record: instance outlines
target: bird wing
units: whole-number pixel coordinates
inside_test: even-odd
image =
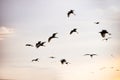
[[[40,44],[45,44],[47,42],[43,42]]]
[[[52,56],[50,57],[48,58],[56,58]]]
[[[101,33],[101,35],[104,39],[105,36],[105,33]]]
[[[50,42],[52,38],[53,37],[49,37],[48,40],[48,42]]]
[[[40,42],[36,43],[36,48],[39,48],[40,46]]]
[[[34,59],[32,59],[32,62],[36,60]]]
[[[71,30],[70,33],[70,35],[75,31]]]
[[[108,33],[108,31],[106,30],[101,30],[103,31],[101,32]]]
[[[33,47],[33,45],[31,44],[26,44],[26,46],[29,46]]]
[[[69,17],[71,13],[69,11],[67,14],[68,18]]]
[[[30,46],[30,44],[26,44],[26,46]]]
[[[53,33],[53,35],[51,36],[55,37],[57,33]]]

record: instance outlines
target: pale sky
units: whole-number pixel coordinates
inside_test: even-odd
[[[120,71],[116,71],[120,69],[120,41],[119,43],[120,37],[120,1],[118,0],[0,0],[0,80],[120,80]],[[41,47],[37,49],[34,47],[26,47],[25,44],[29,43],[35,45],[39,41],[47,41],[49,36],[51,36],[51,34],[57,32],[58,39],[54,39],[49,43],[45,43],[45,47]],[[98,33],[103,29],[105,29],[112,34],[110,39],[107,41],[103,41],[101,35]],[[64,58],[72,64],[66,65],[61,65],[59,60]],[[75,33],[69,36],[70,31],[74,28],[78,28],[79,35]],[[73,9],[76,15],[71,15],[68,19],[67,12],[72,9]],[[88,56],[82,56],[85,54],[91,54],[94,53],[98,55],[92,59]],[[39,62],[32,63],[31,60],[35,58],[40,58]],[[51,56],[57,57],[53,60],[48,58]],[[98,22],[97,21],[101,23],[97,25],[93,22]],[[103,70],[99,70],[104,67],[106,68]],[[111,67],[115,67],[112,70]]]

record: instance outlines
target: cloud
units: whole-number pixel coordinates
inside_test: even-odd
[[[13,28],[9,28],[4,26],[1,26],[0,29],[0,40],[4,40],[6,38],[11,36],[15,31]]]

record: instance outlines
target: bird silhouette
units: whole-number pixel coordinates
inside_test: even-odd
[[[69,18],[71,14],[75,15],[74,10],[70,10],[71,11],[68,11],[67,15]]]
[[[50,56],[49,58],[54,59],[55,57],[54,56]]]
[[[48,39],[48,43],[49,41],[50,43],[51,39],[55,38],[59,38],[55,36],[57,35],[55,34],[59,34],[57,33],[53,33],[52,36],[51,35]]]
[[[66,59],[62,59],[60,60],[61,64],[62,64],[66,63]]]
[[[70,35],[74,32],[76,32],[78,35],[77,28],[74,28],[74,29],[70,31]]]
[[[104,39],[105,37],[106,34],[111,35],[111,33],[110,33],[106,30],[101,30],[103,31],[99,32]]]
[[[95,22],[95,24],[99,24],[101,22]]]
[[[67,59],[62,59],[60,60],[61,64],[68,64],[70,63],[65,60]]]
[[[24,46],[28,46],[33,47],[33,45],[31,44],[27,44]]]
[[[35,58],[37,59],[33,59],[32,62],[35,62],[33,61],[37,62],[36,61],[39,62],[39,58]]]
[[[36,43],[36,48],[39,48],[41,46],[46,46],[43,44],[47,43],[45,42],[38,41],[38,43]]]
[[[85,54],[85,56],[89,55],[92,59],[93,56],[97,56],[97,54]]]

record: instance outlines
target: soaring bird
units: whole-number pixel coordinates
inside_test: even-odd
[[[46,46],[43,44],[47,43],[45,42],[38,41],[38,43],[36,43],[36,48],[39,48],[41,46]]]
[[[70,63],[65,60],[67,59],[62,59],[60,60],[61,64],[68,64]]]
[[[101,30],[103,31],[99,32],[104,39],[105,37],[106,34],[111,35],[111,33],[110,33],[106,30]]]
[[[95,22],[95,24],[99,24],[101,22]]]
[[[48,39],[48,43],[49,41],[50,43],[51,39],[55,38],[59,38],[55,36],[57,35],[55,34],[59,34],[57,33],[53,33],[52,36],[51,35]]]
[[[85,54],[85,56],[89,55],[92,59],[93,56],[97,56],[97,54]]]
[[[31,44],[27,44],[24,46],[28,46],[33,47],[33,45]]]
[[[70,31],[70,35],[74,32],[76,32],[78,35],[77,28],[74,28],[74,29]]]
[[[60,60],[61,64],[62,64],[66,63],[66,59],[62,59]]]
[[[68,11],[67,15],[69,18],[71,14],[75,15],[74,10],[70,10],[71,11]]]
[[[39,62],[39,58],[35,58],[37,59],[33,59],[32,62],[34,61],[37,62],[35,61]]]
[[[54,56],[50,56],[49,58],[54,59],[55,57]]]

